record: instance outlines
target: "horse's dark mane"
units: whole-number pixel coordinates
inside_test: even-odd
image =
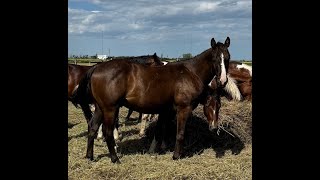
[[[129,56],[128,59],[147,59],[153,56],[151,55],[143,55],[141,56]]]
[[[120,58],[118,59],[123,59],[127,60],[131,62],[134,62],[142,64],[146,64],[149,62],[145,61],[151,58],[155,59],[154,60],[154,62],[159,63],[161,63],[160,59],[156,54],[156,53],[153,55],[148,55],[136,56],[132,56]]]
[[[191,62],[195,61],[210,52],[211,53],[212,48],[210,48],[206,50],[197,55],[192,58],[186,59],[180,61],[178,61],[182,63],[183,62],[191,61]],[[219,42],[217,42],[216,46],[218,46],[225,45],[223,43]]]
[[[196,60],[207,54],[209,52],[211,52],[212,48],[210,48],[206,50],[192,58],[190,59],[195,59]]]
[[[128,60],[132,62],[136,62],[144,64],[145,62],[146,64],[146,60],[153,57],[152,55],[146,55],[142,56],[138,56],[128,57]]]
[[[178,61],[170,63],[171,64],[178,64],[188,62],[193,63],[197,61],[197,59],[198,59],[203,56],[207,54],[211,49],[212,48],[210,48],[206,50],[192,58],[185,59]]]
[[[243,64],[241,62],[233,60],[230,60],[229,65],[230,63],[237,64]]]

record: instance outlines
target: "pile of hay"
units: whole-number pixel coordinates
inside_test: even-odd
[[[195,154],[200,154],[204,149],[213,148],[217,152],[221,152],[222,154],[227,150],[231,150],[233,154],[238,154],[244,148],[244,144],[251,144],[252,140],[252,109],[251,102],[246,101],[242,102],[229,101],[222,97],[219,118],[219,130],[210,131],[208,125],[206,118],[203,113],[203,106],[199,105],[193,112],[192,118],[188,121],[187,121],[185,133],[185,145],[184,143],[185,151],[187,156],[192,156]],[[148,149],[154,135],[154,129],[157,121],[152,122],[147,123],[146,136],[141,139],[139,146],[141,149],[141,153],[145,153]],[[169,137],[167,144],[168,150],[173,151],[175,145],[176,129],[176,122],[172,122],[172,124],[168,127],[166,132]],[[139,131],[139,127],[131,130],[126,129],[126,125],[138,124],[137,119],[132,120],[134,121],[126,122],[122,122],[122,128],[119,130],[126,132],[121,135],[124,136],[133,136],[133,138],[137,138]],[[126,147],[130,148],[130,142],[120,142],[121,147]],[[125,117],[127,112],[124,110],[120,116]],[[129,153],[131,149],[122,149],[122,151]],[[219,153],[216,154],[219,156]]]
[[[185,135],[184,152],[187,157],[176,161],[172,161],[172,152],[174,147],[176,126],[174,123],[168,128],[167,132],[169,136],[168,146],[168,150],[165,154],[157,155],[151,155],[147,153],[154,134],[155,122],[147,122],[146,137],[139,137],[140,124],[137,119],[139,114],[134,111],[130,121],[124,122],[128,110],[124,107],[120,109],[119,117],[121,122],[120,131],[123,134],[122,141],[118,142],[117,154],[121,161],[120,165],[111,163],[109,153],[105,142],[95,140],[94,151],[94,161],[89,161],[85,158],[87,141],[87,126],[86,121],[81,110],[75,108],[70,102],[68,106],[68,179],[165,179],[252,179],[252,173],[251,116],[251,103],[247,102],[230,102],[223,98],[220,113],[220,126],[224,128],[227,132],[221,129],[218,136],[217,131],[210,132],[200,104],[194,111],[192,118],[187,122]]]

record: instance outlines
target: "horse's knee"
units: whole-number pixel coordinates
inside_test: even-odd
[[[176,136],[176,140],[179,141],[183,141],[184,139],[184,133],[182,132],[178,133]]]

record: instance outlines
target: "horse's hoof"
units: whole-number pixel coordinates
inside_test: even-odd
[[[146,152],[152,156],[153,156],[157,153],[156,152],[155,150],[150,150],[150,149]]]
[[[173,160],[177,160],[180,159],[180,155],[174,154],[172,158]]]
[[[93,161],[93,156],[89,156],[87,155],[84,157],[91,161]]]
[[[120,164],[122,163],[118,160],[114,163],[116,164]]]
[[[118,157],[114,158],[111,158],[112,163],[121,164],[120,159],[119,161]]]

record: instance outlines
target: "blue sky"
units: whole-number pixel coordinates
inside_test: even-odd
[[[181,56],[185,53],[192,53],[192,55],[196,55],[209,48],[211,38],[214,37],[216,41],[224,42],[228,35],[232,41],[229,49],[232,60],[252,60],[252,0],[217,0],[213,1],[191,0],[81,0],[68,0],[68,55],[82,55],[109,54],[110,49],[110,56],[137,56],[151,54],[155,52],[160,56],[174,58]]]

